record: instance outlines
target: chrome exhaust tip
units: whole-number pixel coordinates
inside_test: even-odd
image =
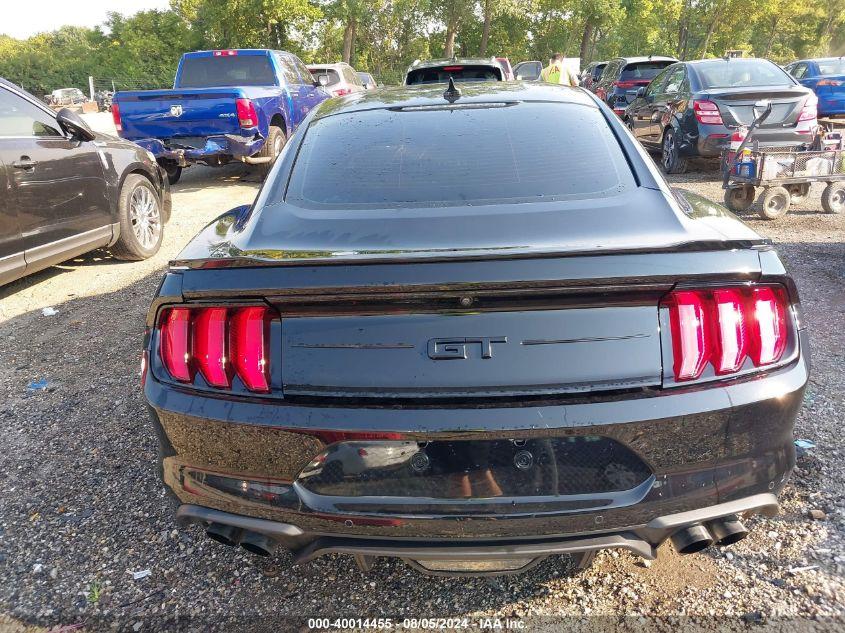
[[[702,551],[714,543],[713,538],[707,528],[699,523],[679,530],[671,535],[670,539],[675,550],[680,554],[684,555],[696,553]]]
[[[716,542],[720,546],[724,546],[731,545],[740,541],[748,535],[748,530],[736,515],[729,515],[706,524]]]
[[[206,533],[208,537],[222,544],[229,546],[236,546],[240,540],[241,532],[239,528],[233,526],[217,523],[212,523],[206,528]]]

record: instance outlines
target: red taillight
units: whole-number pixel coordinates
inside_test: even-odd
[[[707,125],[723,125],[723,121],[718,106],[714,102],[707,100],[693,100],[694,113],[698,122]]]
[[[826,86],[831,86],[836,87],[840,86],[845,85],[845,81],[838,80],[834,79],[822,79],[817,82],[817,87]]]
[[[712,353],[710,336],[704,304],[700,293],[693,291],[680,291],[672,293],[670,305],[670,322],[673,345],[674,364],[673,368],[676,380],[688,380],[698,378],[701,374]]]
[[[244,128],[254,127],[258,125],[258,121],[255,107],[252,101],[248,99],[243,98],[236,100],[236,106],[237,116],[240,126]]]
[[[443,71],[446,72],[451,72],[460,71],[464,69],[464,67],[459,65],[457,66],[447,66],[443,67]]]
[[[686,290],[671,292],[662,303],[669,311],[673,356],[673,370],[676,381],[699,379],[709,362],[718,376],[740,371],[748,357],[758,367],[776,363],[782,356],[787,345],[786,293],[782,287],[764,286],[752,288],[731,288],[707,290]]]
[[[332,91],[332,95],[336,97],[351,94],[351,89],[347,88],[340,88]]]
[[[160,326],[160,355],[166,369],[173,379],[183,382],[191,382],[193,378],[191,370],[190,339],[190,310],[186,308],[172,308],[165,312],[162,318]]]
[[[817,108],[818,100],[815,94],[808,96],[803,106],[800,114],[798,118],[798,122],[807,121],[813,121],[817,119]]]
[[[111,107],[111,111],[114,125],[117,132],[122,132],[122,124],[119,106],[118,104],[113,102]]]
[[[228,370],[227,345],[227,310],[223,308],[206,308],[198,310],[193,322],[194,333],[193,338],[194,355],[200,373],[209,385],[220,388],[228,388],[230,384],[230,378]]]
[[[231,322],[232,361],[237,374],[251,391],[269,391],[269,361],[266,346],[267,338],[267,309],[262,307],[237,308]]]
[[[762,287],[752,290],[750,304],[752,311],[751,317],[753,321],[751,328],[750,355],[755,365],[759,366],[771,364],[778,361],[781,357],[785,349],[787,340],[785,294],[782,289],[771,287]]]
[[[181,382],[193,382],[197,371],[209,385],[218,388],[231,388],[233,376],[238,376],[247,389],[257,392],[269,392],[269,328],[270,314],[268,308],[255,306],[240,308],[207,307],[195,308],[169,308],[164,311],[160,320],[159,353],[163,365],[172,378]]]
[[[624,89],[628,89],[636,87],[639,85],[642,85],[642,83],[636,80],[621,80],[613,82],[613,85],[619,88]]]
[[[217,50],[213,52],[213,56],[217,57],[234,56],[238,56],[238,50]]]
[[[742,293],[737,289],[714,290],[712,294],[714,304],[716,333],[713,363],[716,373],[721,375],[738,371],[742,366],[747,356],[749,341],[747,320],[745,314],[745,302]]]

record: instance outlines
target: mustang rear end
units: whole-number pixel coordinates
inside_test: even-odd
[[[796,289],[770,244],[720,207],[690,194],[671,191],[611,111],[586,92],[557,86],[473,84],[368,94],[317,109],[289,143],[254,204],[222,215],[196,238],[170,267],[149,312],[144,357],[144,389],[161,443],[161,476],[178,502],[178,520],[202,525],[213,539],[265,555],[282,546],[301,563],[331,552],[351,553],[365,570],[379,556],[398,557],[431,574],[509,573],[524,570],[551,555],[568,554],[584,567],[599,549],[622,548],[649,559],[667,538],[681,554],[735,542],[746,536],[742,515],[777,512],[777,496],[794,464],[792,427],[808,377],[807,346]]]

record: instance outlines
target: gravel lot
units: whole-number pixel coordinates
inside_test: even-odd
[[[138,364],[144,316],[167,261],[204,225],[225,209],[252,201],[259,186],[243,166],[218,169],[190,168],[174,190],[174,211],[160,255],[145,263],[118,263],[103,252],[93,253],[0,288],[0,429],[4,442],[0,463],[0,630],[24,630],[24,625],[151,630],[181,626],[202,631],[268,622],[292,629],[296,619],[311,616],[469,617],[472,622],[486,616],[526,618],[526,630],[589,624],[602,629],[660,623],[667,631],[683,625],[704,629],[770,624],[773,628],[842,630],[845,625],[845,469],[841,427],[845,412],[845,217],[822,214],[817,190],[805,204],[778,222],[762,222],[749,215],[750,225],[774,239],[799,285],[813,344],[814,372],[795,434],[818,445],[804,457],[783,496],[783,513],[776,518],[751,520],[752,535],[734,547],[681,558],[665,545],[658,560],[647,566],[625,553],[601,553],[590,571],[571,577],[564,560],[548,560],[527,574],[507,579],[438,579],[421,576],[397,561],[380,560],[371,574],[362,576],[349,557],[324,558],[307,567],[294,567],[285,553],[266,561],[211,542],[197,529],[177,532],[154,467],[156,447],[138,384]],[[722,191],[712,170],[674,178],[676,184],[720,201]],[[27,385],[45,379],[47,389],[32,391]],[[131,572],[150,570],[150,575],[135,581]],[[59,311],[54,317],[41,315],[48,305]],[[558,616],[602,616],[583,620]]]

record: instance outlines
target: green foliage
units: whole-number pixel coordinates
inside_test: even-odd
[[[354,67],[374,73],[381,82],[396,83],[413,60],[446,55],[451,45],[458,56],[478,55],[487,40],[487,55],[508,56],[513,63],[527,59],[546,60],[553,51],[583,58],[581,64],[618,55],[669,54],[687,58],[722,55],[728,49],[739,49],[783,63],[795,58],[845,53],[845,0],[820,0],[814,3],[797,0],[536,0],[171,0],[170,11],[146,10],[131,16],[110,13],[106,23],[93,29],[66,26],[51,33],[41,33],[23,41],[0,35],[0,75],[40,95],[61,87],[78,87],[88,92],[88,75],[94,76],[97,88],[150,88],[171,85],[180,54],[189,50],[244,47],[277,48],[293,51],[308,62],[335,61],[348,57]]]

